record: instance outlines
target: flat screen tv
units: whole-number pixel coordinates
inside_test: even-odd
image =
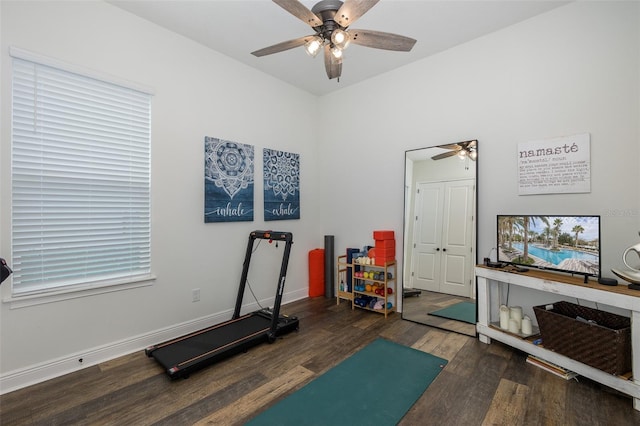
[[[498,262],[525,267],[531,267],[581,275],[585,276],[585,281],[589,276],[600,277],[601,268],[600,233],[600,216],[594,215],[576,215],[554,216],[528,215],[497,215],[497,258]]]

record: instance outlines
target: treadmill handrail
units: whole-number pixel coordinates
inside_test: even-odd
[[[279,276],[278,285],[272,315],[271,333],[270,338],[275,339],[280,310],[285,284],[286,279],[286,275],[292,242],[288,240],[285,247],[281,268]]]
[[[246,286],[249,268],[253,250],[253,246],[256,239],[263,239],[281,241],[286,242],[282,260],[282,264],[276,288],[276,297],[274,303],[272,327],[272,333],[275,335],[284,285],[291,247],[293,243],[293,236],[291,232],[257,230],[250,233],[248,240],[243,267],[234,310],[233,319],[239,318]]]

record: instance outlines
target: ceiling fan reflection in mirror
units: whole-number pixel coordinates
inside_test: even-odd
[[[461,158],[469,158],[474,161],[476,160],[477,156],[477,140],[471,140],[453,144],[441,145],[437,147],[449,150],[449,151],[433,156],[431,160],[438,160],[454,156],[456,155]]]
[[[351,43],[367,47],[396,51],[410,51],[416,42],[415,39],[391,33],[377,31],[348,28],[365,13],[375,5],[380,0],[323,0],[314,5],[310,10],[298,0],[272,0],[278,5],[313,28],[315,34],[305,36],[283,42],[252,52],[254,56],[260,57],[284,51],[303,45],[308,54],[314,57],[323,49],[324,55],[325,68],[329,79],[340,78],[342,70],[342,58],[344,49]]]

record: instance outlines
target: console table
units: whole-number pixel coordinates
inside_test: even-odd
[[[477,293],[478,315],[477,330],[480,341],[489,345],[493,339],[548,361],[631,396],[633,400],[633,407],[640,412],[640,376],[640,349],[640,291],[628,289],[626,285],[606,286],[594,282],[584,283],[584,279],[546,271],[532,269],[522,273],[477,265],[475,269],[478,286]],[[492,313],[498,313],[498,306],[492,306],[492,292],[497,291],[506,284],[527,288],[552,294],[551,303],[554,295],[562,296],[595,302],[631,311],[632,372],[636,373],[630,378],[615,376],[534,344],[531,341],[509,333],[491,324]]]

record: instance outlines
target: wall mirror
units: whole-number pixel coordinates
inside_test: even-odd
[[[475,326],[477,311],[475,300],[475,287],[474,267],[477,262],[476,247],[476,226],[477,220],[476,199],[478,152],[478,140],[470,140],[420,149],[405,151],[405,197],[403,289],[403,301],[402,318],[407,320],[472,336],[476,335]]]

